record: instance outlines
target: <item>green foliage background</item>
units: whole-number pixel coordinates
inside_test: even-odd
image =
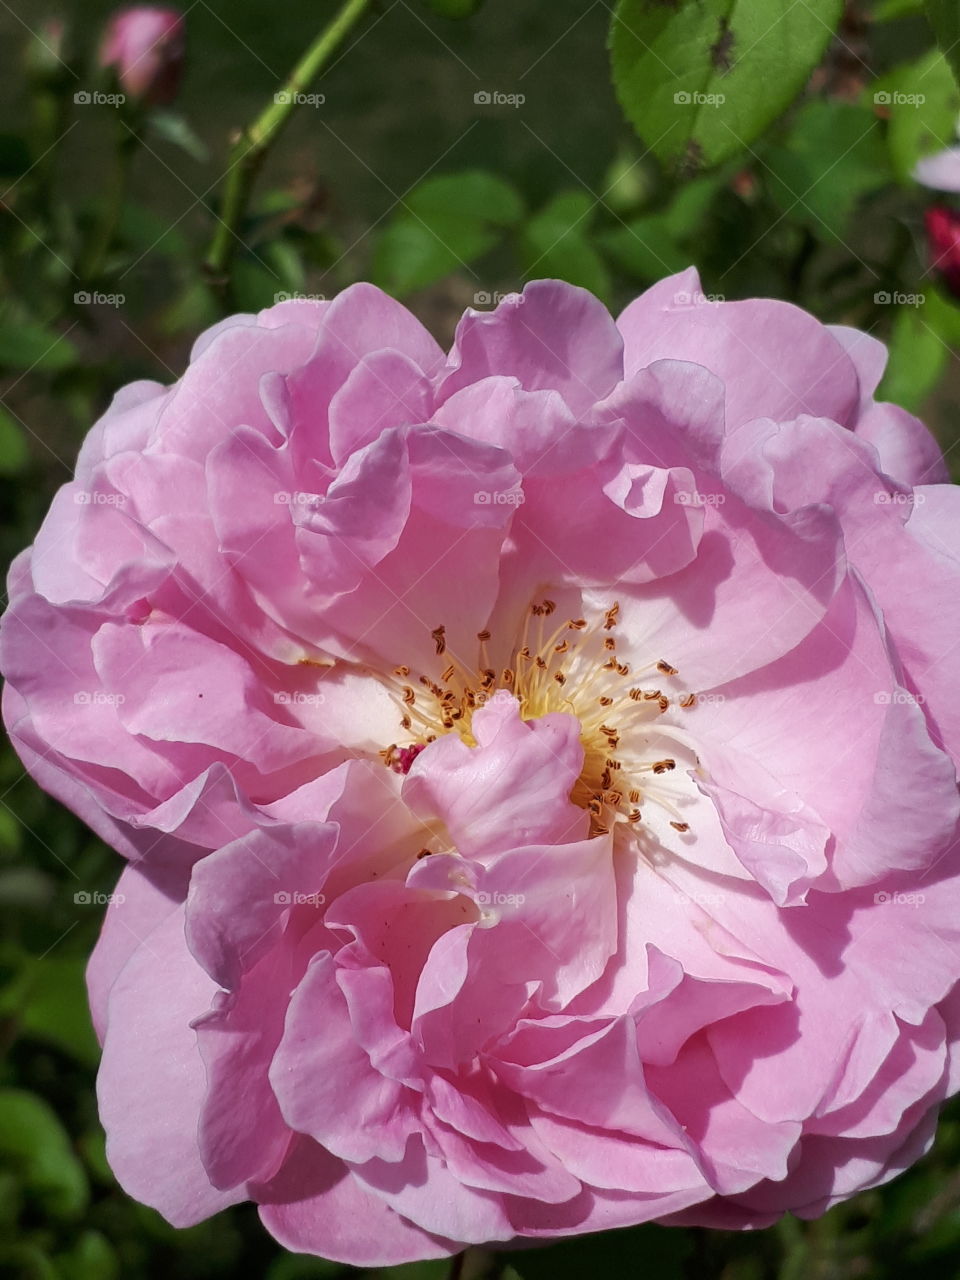
[[[231,131],[253,119],[335,7],[304,0],[200,0],[188,9],[189,63],[177,109],[146,124],[106,106],[74,104],[74,92],[101,87],[90,61],[109,3],[64,0],[69,74],[29,44],[47,11],[13,0],[0,6],[0,554],[5,563],[32,539],[56,486],[68,478],[82,436],[117,387],[137,377],[175,378],[198,330],[230,309],[259,309],[283,293],[327,294],[367,277],[406,300],[444,342],[465,305],[485,306],[533,276],[557,276],[588,287],[616,309],[662,275],[696,263],[709,296],[771,295],[798,302],[825,320],[859,325],[892,343],[885,395],[925,414],[952,459],[956,456],[960,307],[929,269],[922,214],[935,197],[910,177],[917,157],[953,142],[960,102],[954,75],[960,30],[955,0],[931,0],[930,17],[950,56],[943,58],[917,0],[840,7],[838,0],[625,0],[613,7],[604,0],[383,0],[314,87],[326,101],[298,107],[261,175],[227,279],[211,279],[202,266],[216,223]],[[246,1206],[180,1233],[119,1191],[105,1162],[93,1091],[98,1054],[86,1008],[83,974],[119,860],[32,784],[7,746],[0,757],[0,1277],[46,1280],[249,1277],[285,1280],[348,1274],[338,1265],[281,1254]],[[960,1275],[960,1111],[946,1114],[935,1150],[906,1176],[807,1225],[790,1218],[766,1232],[742,1234],[644,1228],[517,1254],[494,1265],[526,1280],[645,1275],[743,1280]],[[429,1280],[449,1273],[446,1262],[392,1269],[398,1280]],[[121,186],[116,165],[131,127],[145,130]],[[675,93],[724,95],[723,105],[683,106]],[[123,301],[90,306],[75,295],[99,291]],[[106,226],[106,252],[93,251]]]

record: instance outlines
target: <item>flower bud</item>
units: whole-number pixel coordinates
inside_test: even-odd
[[[927,209],[925,216],[928,249],[932,271],[937,273],[951,294],[960,298],[960,212],[946,205],[936,204]]]
[[[117,11],[108,24],[101,45],[99,59],[101,67],[114,70],[120,86],[131,100],[151,106],[168,105],[177,94],[183,70],[185,50],[185,27],[183,15],[176,10],[150,6],[139,6]]]

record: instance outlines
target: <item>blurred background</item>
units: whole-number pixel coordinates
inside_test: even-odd
[[[960,433],[960,197],[917,182],[916,163],[955,144],[960,106],[947,15],[943,57],[919,0],[812,0],[810,49],[798,50],[792,101],[775,104],[777,73],[755,72],[756,107],[739,116],[735,142],[716,145],[711,102],[662,101],[644,87],[642,20],[667,25],[675,13],[718,8],[714,0],[608,4],[605,0],[383,0],[369,7],[296,102],[282,99],[290,70],[338,9],[330,0],[195,0],[150,39],[155,58],[131,57],[107,0],[0,0],[0,557],[5,563],[31,541],[56,488],[70,476],[81,439],[117,388],[135,378],[175,379],[199,330],[233,310],[258,310],[285,296],[331,296],[350,282],[368,278],[406,301],[445,346],[464,307],[486,308],[533,277],[556,276],[591,289],[615,310],[663,275],[696,264],[708,297],[777,296],[885,339],[892,352],[882,394],[925,417],[953,462]],[[105,1162],[93,1088],[99,1054],[87,1013],[82,974],[119,868],[117,857],[35,787],[5,746],[0,771],[0,1276],[39,1280],[252,1276],[280,1280],[349,1274],[336,1264],[281,1254],[246,1206],[181,1233],[119,1191]],[[505,1275],[530,1280],[638,1274],[737,1280],[960,1276],[960,1109],[947,1112],[934,1150],[910,1174],[809,1224],[791,1219],[755,1235],[644,1228],[511,1256]],[[283,125],[247,197],[232,208],[225,178],[246,144],[240,132],[273,106]],[[734,92],[737,51],[721,38],[709,49],[713,77],[699,97]],[[379,1273],[414,1280],[447,1276],[450,1264],[430,1262]],[[762,29],[793,8],[782,0],[751,0]]]

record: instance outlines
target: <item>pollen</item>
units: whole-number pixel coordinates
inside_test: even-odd
[[[430,631],[437,655],[446,663],[439,675],[414,672],[407,663],[393,668],[393,676],[381,677],[398,703],[400,729],[411,739],[380,752],[388,768],[405,775],[428,743],[445,734],[456,733],[470,746],[477,746],[472,730],[473,714],[499,695],[516,697],[522,718],[529,721],[558,711],[578,718],[585,761],[570,798],[590,815],[591,835],[605,835],[621,822],[628,831],[639,833],[649,804],[667,812],[674,831],[690,831],[660,779],[677,769],[676,759],[662,756],[662,737],[677,733],[660,722],[673,705],[690,706],[693,694],[672,691],[667,684],[680,674],[678,668],[660,656],[645,664],[618,658],[616,632],[621,620],[619,601],[600,611],[596,619],[557,617],[557,602],[546,598],[531,603],[513,646],[499,649],[501,666],[490,663],[489,648],[495,637],[489,628],[477,633],[478,650],[475,661],[464,661],[448,647],[446,626],[440,624]],[[654,753],[653,741],[660,741],[660,755]]]

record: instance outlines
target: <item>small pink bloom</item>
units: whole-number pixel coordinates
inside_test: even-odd
[[[176,97],[183,72],[185,52],[185,23],[183,15],[177,10],[151,6],[137,6],[116,11],[112,16],[105,31],[100,51],[100,66],[114,70],[122,90],[134,101],[154,106],[168,105]]]
[[[404,308],[368,285],[226,321],[201,337],[179,382],[127,386],[91,431],[33,546],[14,562],[0,638],[6,726],[31,773],[130,860],[87,974],[103,1056],[98,1088],[110,1162],[126,1190],[183,1226],[247,1198],[284,1246],[367,1267],[446,1255],[468,1244],[542,1240],[653,1220],[730,1228],[766,1226],[786,1211],[809,1217],[900,1172],[929,1145],[940,1105],[960,1083],[960,802],[960,503],[934,439],[915,417],[874,397],[887,356],[881,343],[780,302],[707,299],[692,270],[654,286],[615,320],[587,292],[537,281],[490,313],[467,311],[446,354]]]

